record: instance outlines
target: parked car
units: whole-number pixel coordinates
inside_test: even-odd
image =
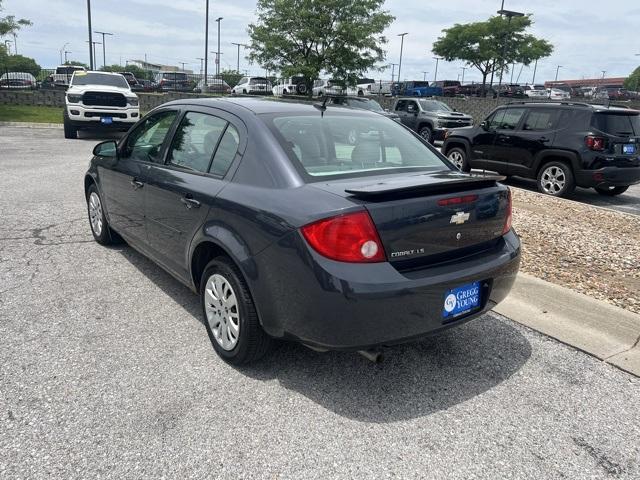
[[[486,169],[506,175],[536,179],[539,191],[550,195],[565,196],[571,193],[575,187],[593,188],[602,195],[617,195],[625,192],[631,184],[640,183],[640,111],[575,103],[552,104],[548,103],[515,103],[497,108],[479,126],[452,130],[443,144],[442,151],[461,171],[468,171],[472,168]]]
[[[132,91],[134,91],[138,90],[138,91],[142,90],[141,86],[139,86],[138,82],[134,74],[130,72],[117,72],[123,76],[129,85]]]
[[[306,79],[302,76],[295,76],[297,77],[284,78],[279,80],[276,85],[272,87],[272,94],[277,96],[288,95],[307,95],[307,88]]]
[[[73,73],[77,71],[86,71],[86,68],[82,66],[70,65],[61,65],[56,68],[55,73],[48,76],[45,82],[46,86],[50,88],[62,88],[66,89],[69,86]]]
[[[519,98],[525,98],[525,93],[523,87],[517,84],[504,84],[497,87],[497,92],[498,96],[502,97]]]
[[[169,91],[178,91],[187,92],[193,90],[193,86],[186,72],[172,71],[170,72],[160,72],[155,75],[154,82],[157,90],[162,92]]]
[[[214,79],[209,80],[208,84],[205,89],[205,83],[203,78],[197,84],[193,91],[196,93],[223,94],[230,94],[232,91],[231,87],[222,79]]]
[[[547,92],[544,85],[526,85],[522,87],[525,96],[531,98],[547,98]]]
[[[254,77],[249,76],[245,77],[242,77],[238,82],[231,90],[232,94],[246,94],[272,95],[272,86],[270,81],[265,77]]]
[[[470,84],[466,85],[461,85],[458,89],[458,94],[466,96],[481,97],[485,96],[488,97],[496,98],[497,94],[495,89],[488,85],[482,86],[482,84]]]
[[[422,97],[441,96],[443,95],[443,91],[441,87],[430,86],[429,81],[409,81],[403,82],[395,83],[393,89],[393,96],[417,96]]]
[[[459,81],[445,80],[441,80],[433,83],[432,86],[438,87],[442,88],[442,95],[452,97],[457,96],[460,92],[461,83]]]
[[[552,100],[561,101],[569,100],[571,98],[569,93],[564,90],[553,88],[551,88],[547,90],[547,97]]]
[[[121,74],[95,71],[76,71],[72,76],[70,84],[65,96],[65,107],[63,112],[64,136],[68,139],[77,138],[78,130],[111,130],[126,131],[140,119],[139,108],[139,101],[137,95],[131,91],[129,84]]]
[[[21,90],[36,89],[38,85],[36,79],[32,74],[25,72],[8,72],[0,76],[0,89],[19,89]]]
[[[89,222],[95,241],[106,245],[122,238],[200,295],[203,322],[216,353],[230,364],[244,364],[258,359],[267,352],[274,338],[296,340],[317,350],[349,350],[367,352],[385,345],[410,341],[462,324],[485,313],[506,297],[515,279],[520,260],[520,241],[511,227],[511,195],[498,176],[474,176],[461,173],[427,143],[397,123],[373,112],[328,106],[322,113],[313,105],[232,97],[228,100],[194,99],[169,102],[153,110],[117,143],[112,140],[98,144],[84,180]],[[355,125],[377,132],[354,146],[341,145],[332,133]]]
[[[608,98],[611,100],[629,100],[631,97],[626,89],[622,88],[613,87],[609,87],[605,90],[607,90]]]
[[[154,90],[154,84],[152,81],[144,79],[137,79],[138,82],[141,87],[143,92],[150,92]]]
[[[327,95],[338,95],[343,94],[344,88],[332,80],[327,80],[319,79],[314,82],[312,91],[313,96],[320,97]]]
[[[359,87],[364,89],[364,95],[391,95],[393,82],[389,81],[380,81],[382,80],[359,85]]]
[[[429,142],[433,142],[437,140],[443,140],[448,129],[472,125],[473,121],[472,117],[468,115],[454,110],[445,103],[437,100],[429,99],[397,98],[391,111],[399,115],[401,123],[415,131],[423,138]]]

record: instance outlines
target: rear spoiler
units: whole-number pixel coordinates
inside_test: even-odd
[[[385,181],[345,189],[345,192],[357,197],[366,198],[398,194],[424,193],[429,194],[449,193],[471,189],[477,189],[491,187],[497,182],[505,180],[505,176],[491,174],[487,175],[475,174],[456,174],[452,172],[420,176],[411,176],[395,178]]]

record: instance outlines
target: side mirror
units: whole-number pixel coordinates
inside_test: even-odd
[[[486,121],[482,121],[479,126],[483,129],[483,130],[488,131],[489,128],[487,123]]]
[[[115,140],[110,140],[99,143],[94,147],[93,152],[93,156],[99,156],[105,158],[117,158],[118,154],[117,149],[117,144]]]

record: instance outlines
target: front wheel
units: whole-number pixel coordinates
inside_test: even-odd
[[[430,127],[426,126],[420,128],[419,132],[418,132],[421,137],[430,143],[434,142],[433,141],[432,131]]]
[[[120,242],[120,237],[111,229],[104,213],[104,209],[101,197],[94,183],[87,189],[87,204],[88,214],[91,230],[94,238],[100,245],[109,245]]]
[[[200,293],[205,326],[214,350],[222,359],[231,364],[238,365],[246,364],[259,359],[266,354],[272,343],[272,339],[265,333],[260,324],[255,306],[246,283],[238,269],[228,257],[217,257],[208,263],[201,278]]]
[[[571,168],[565,163],[555,161],[545,164],[540,170],[537,180],[538,189],[541,193],[561,197],[570,194],[575,188],[575,180]]]
[[[462,148],[455,147],[448,151],[447,157],[452,164],[461,171],[466,172],[470,172],[471,169],[468,165],[466,158],[466,153]]]
[[[77,139],[77,129],[72,126],[69,119],[67,114],[65,110],[65,112],[63,115],[63,119],[64,137],[67,139]]]
[[[613,186],[611,187],[594,187],[597,192],[601,195],[608,196],[616,196],[622,194],[628,190],[629,186]]]

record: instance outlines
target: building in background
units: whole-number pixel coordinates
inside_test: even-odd
[[[193,70],[187,69],[183,69],[177,66],[160,64],[146,61],[142,60],[130,60],[126,62],[129,64],[134,65],[144,70],[152,71],[153,73],[164,72],[183,71],[190,74],[193,73]]]

